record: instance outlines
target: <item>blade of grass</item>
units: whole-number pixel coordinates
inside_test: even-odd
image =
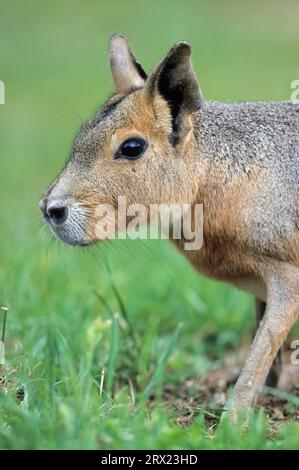
[[[95,289],[93,289],[93,292],[94,294],[97,298],[107,310],[111,315],[112,317],[114,313],[114,312],[107,301],[106,300],[102,294]]]
[[[136,336],[135,332],[131,331],[129,327],[129,325],[126,319],[124,319],[125,324],[127,329],[128,327],[129,329],[129,336],[133,344],[133,348],[128,349],[128,355],[131,359],[133,365],[139,364],[138,359],[139,355],[137,347],[137,340],[135,340]],[[112,318],[113,318],[114,314],[114,312],[107,301],[105,299],[95,288],[93,291],[94,294],[101,303],[107,310]],[[123,306],[123,301],[122,304]]]
[[[6,325],[7,317],[8,307],[1,307],[1,308],[4,312],[4,316],[2,330],[2,335],[1,340],[4,344],[5,337]]]
[[[123,318],[128,326],[129,334],[133,344],[133,350],[131,354],[132,354],[136,361],[137,359],[138,361],[139,349],[139,343],[140,343],[138,335],[132,326],[130,320],[127,310],[120,294],[115,284],[109,264],[107,258],[105,258],[105,263],[108,274],[110,279],[112,290],[116,298]]]
[[[8,307],[1,307],[1,308],[4,312],[3,324],[2,329],[2,334],[0,342],[0,365],[4,365],[5,363],[5,341],[4,343],[5,338],[6,324],[7,317]]]
[[[129,316],[121,296],[114,282],[114,281],[109,264],[106,258],[105,259],[105,263],[106,267],[110,280],[112,289],[115,296],[119,305],[120,310],[125,320],[132,335],[133,337],[134,335],[134,330],[131,325],[130,323]]]
[[[106,389],[107,393],[111,396],[113,385],[113,381],[115,369],[116,361],[119,345],[119,315],[114,313],[112,324],[110,343],[108,362],[107,378],[106,385]]]
[[[141,399],[144,401],[147,400],[155,388],[162,383],[163,375],[169,358],[175,346],[179,336],[181,330],[183,326],[181,322],[177,327],[175,331],[170,339],[168,344],[164,352],[160,358],[158,362],[157,367],[150,381],[144,391],[141,395]]]
[[[142,389],[148,380],[148,376],[149,366],[155,338],[157,337],[158,331],[158,323],[156,322],[150,326],[148,330],[143,337],[139,352],[138,364],[139,368],[139,372],[141,376],[141,383]]]

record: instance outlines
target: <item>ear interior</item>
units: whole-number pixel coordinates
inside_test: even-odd
[[[192,68],[191,61],[191,47],[188,43],[180,42],[175,45],[157,67],[149,78],[147,86],[149,95],[153,100],[160,95],[167,103],[170,109],[172,121],[172,130],[170,139],[175,146],[186,133],[191,125],[190,115],[201,107],[202,100],[202,96],[196,76]]]
[[[139,64],[134,55],[126,37],[120,34],[114,34],[110,39],[109,44],[110,64],[115,86],[116,93],[121,94],[125,94],[135,89],[141,88],[144,86],[147,76],[142,66]]]

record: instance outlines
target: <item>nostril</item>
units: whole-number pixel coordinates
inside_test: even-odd
[[[64,223],[67,219],[68,218],[69,210],[67,206],[63,206],[56,205],[49,207],[47,210],[48,215],[52,222],[56,225],[60,225]]]

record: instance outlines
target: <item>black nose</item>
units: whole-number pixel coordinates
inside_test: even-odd
[[[67,219],[69,214],[69,210],[67,206],[59,204],[60,203],[56,203],[51,205],[47,209],[47,214],[51,221],[54,225],[60,225],[64,223]]]

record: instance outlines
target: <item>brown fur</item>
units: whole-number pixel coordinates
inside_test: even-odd
[[[236,385],[232,408],[234,416],[241,405],[249,408],[265,380],[276,355],[299,313],[299,259],[298,212],[299,182],[296,177],[299,166],[299,108],[286,104],[247,103],[239,105],[205,104],[190,62],[190,45],[178,42],[157,66],[148,79],[123,36],[115,34],[110,41],[111,66],[117,93],[83,126],[75,140],[70,160],[61,174],[47,192],[41,207],[54,233],[69,244],[88,244],[96,242],[95,228],[96,220],[95,211],[98,204],[107,203],[116,207],[118,195],[126,195],[128,204],[141,203],[148,208],[151,203],[201,203],[204,207],[203,248],[197,251],[184,251],[183,240],[174,242],[197,269],[209,277],[225,281],[253,294],[259,301],[267,302],[254,342],[243,370]],[[144,155],[136,161],[112,159],[121,145],[128,137],[141,137],[150,143]],[[49,219],[49,208],[58,203],[71,208],[71,215],[64,224],[55,227]]]

